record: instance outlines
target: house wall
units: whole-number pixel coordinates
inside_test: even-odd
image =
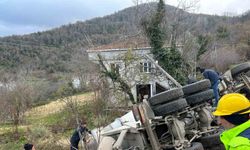
[[[113,64],[117,64],[120,66],[119,71],[120,75],[132,86],[131,90],[133,94],[135,99],[137,99],[136,86],[138,84],[150,84],[151,86],[151,94],[149,95],[153,95],[156,93],[155,88],[155,83],[157,82],[166,87],[169,87],[168,80],[165,76],[161,75],[155,73],[155,67],[153,63],[151,63],[152,72],[140,72],[140,68],[139,67],[141,62],[150,62],[150,60],[145,57],[145,55],[149,55],[149,56],[153,57],[151,53],[150,52],[150,48],[142,48],[140,49],[134,49],[130,51],[134,54],[133,55],[138,59],[131,64],[130,63],[130,68],[126,68],[125,65],[124,56],[128,51],[128,49],[113,49],[109,50],[91,51],[86,51],[88,52],[89,60],[94,61],[92,62],[98,63],[98,56],[96,55],[100,54],[102,56],[104,64],[107,68],[107,69],[111,69],[110,67],[113,62]]]

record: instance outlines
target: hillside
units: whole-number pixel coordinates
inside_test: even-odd
[[[72,111],[70,103],[71,99],[77,105],[76,109],[80,119],[84,119],[88,124],[88,128],[91,130],[97,127],[101,126],[106,125],[117,117],[125,113],[115,109],[113,110],[104,110],[103,103],[100,101],[96,101],[94,92],[89,92],[67,97],[64,97],[40,106],[35,106],[25,112],[23,120],[20,123],[18,127],[19,133],[18,132],[19,137],[17,140],[13,132],[14,127],[13,124],[0,122],[0,150],[16,150],[22,149],[23,145],[28,142],[34,144],[36,149],[43,150],[65,150],[69,149],[70,142],[69,140],[74,130],[77,125],[74,113]]]
[[[65,102],[59,99],[45,105],[39,106],[34,107],[25,113],[25,119],[19,127],[20,135],[21,137],[17,143],[12,137],[12,130],[13,126],[9,124],[1,124],[0,131],[0,150],[7,149],[11,150],[22,149],[23,143],[30,142],[35,143],[37,149],[67,149],[69,146],[69,140],[73,127],[75,122],[70,115],[68,108]],[[84,108],[88,101],[93,100],[93,93],[84,93],[86,94],[76,95],[72,97],[76,102],[80,106]],[[81,114],[86,116],[86,112],[82,112]],[[86,106],[89,107],[90,105]]]
[[[80,53],[82,57],[86,58],[85,50],[91,48],[112,43],[116,41],[127,39],[132,36],[141,37],[145,39],[140,24],[141,20],[149,17],[155,9],[156,5],[155,3],[141,4],[137,7],[131,7],[101,18],[96,18],[83,22],[79,22],[62,26],[48,31],[34,33],[22,36],[12,36],[0,38],[0,69],[8,69],[12,70],[21,69],[25,69],[27,72],[35,70],[44,70],[48,73],[59,72],[67,72],[72,71],[72,67],[74,63],[72,65],[72,59],[75,59],[74,56]],[[214,34],[218,26],[228,24],[235,24],[239,22],[243,24],[249,19],[248,15],[242,16],[242,20],[240,17],[226,17],[214,16],[199,14],[192,14],[174,7],[166,5],[166,15],[167,17],[165,22],[166,32],[171,32],[171,26],[176,23],[178,23],[178,34],[182,37],[182,33],[190,32],[195,36],[202,34]],[[178,22],[174,21],[178,18]],[[179,41],[184,40],[180,38]]]

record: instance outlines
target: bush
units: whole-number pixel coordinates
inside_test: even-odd
[[[49,137],[50,135],[50,131],[44,126],[36,126],[31,129],[30,130],[30,134],[28,131],[28,138],[32,140],[34,140],[38,139],[43,138],[43,139]]]

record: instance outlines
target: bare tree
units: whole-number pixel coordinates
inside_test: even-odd
[[[31,85],[27,84],[27,81],[19,78],[18,80],[12,81],[11,80],[2,82],[0,83],[4,83],[1,88],[0,95],[1,95],[0,99],[1,105],[1,111],[0,116],[6,120],[4,121],[11,121],[13,124],[15,128],[14,132],[16,137],[18,138],[18,127],[24,116],[25,111],[32,106],[32,101],[33,89]],[[10,80],[12,75],[8,75]]]
[[[183,59],[186,63],[188,65],[186,70],[188,75],[193,76],[191,77],[195,77],[195,71],[196,71],[195,69],[197,65],[198,50],[198,46],[199,46],[197,42],[196,41],[197,39],[190,33],[186,35],[186,40],[184,40],[182,52],[182,57]]]

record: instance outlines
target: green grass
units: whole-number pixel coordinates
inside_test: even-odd
[[[71,136],[76,126],[76,122],[74,117],[68,109],[65,108],[53,113],[49,113],[45,115],[43,114],[35,114],[34,109],[27,117],[26,115],[23,124],[19,128],[20,135],[18,139],[14,139],[12,134],[14,130],[13,126],[10,123],[0,124],[0,150],[19,150],[23,149],[23,144],[28,143],[37,143],[36,149],[43,150],[51,150],[49,149],[58,150],[68,150],[69,146],[67,142],[65,143]],[[114,112],[103,112],[99,111],[105,107],[105,103],[95,103],[92,101],[82,102],[79,106],[79,113],[81,119],[86,119],[89,129],[93,129],[98,125],[105,125],[112,121],[116,118],[118,114]],[[54,144],[58,141],[64,141],[64,145]],[[89,92],[84,94],[84,96],[90,96],[93,94]]]
[[[26,131],[23,127],[19,127],[18,129],[19,133],[18,131],[18,137],[16,137],[16,136],[13,131],[14,131],[14,130],[13,126],[9,125],[3,125],[3,126],[1,125],[0,129],[4,129],[8,128],[9,129],[5,130],[5,132],[0,134],[0,150],[15,150],[22,149],[23,144],[26,143],[27,143],[26,132]]]
[[[21,143],[21,142],[14,143],[16,142],[10,142],[12,143],[1,144],[0,146],[0,150],[22,150],[23,148],[23,144],[24,146],[25,142]]]

